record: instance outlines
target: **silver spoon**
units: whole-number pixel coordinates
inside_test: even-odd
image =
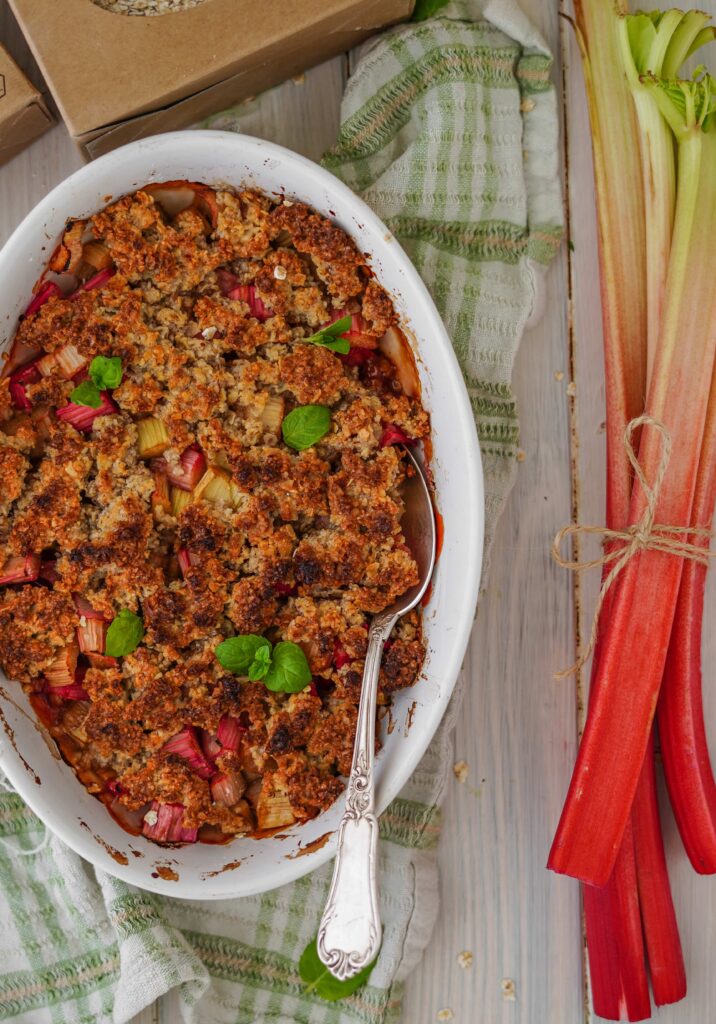
[[[433,506],[423,469],[410,451],[405,448],[405,455],[416,471],[406,478],[403,488],[404,512],[401,523],[403,534],[418,567],[419,581],[393,604],[374,617],[370,623],[351,774],[347,785],[345,810],[340,826],[332,883],[318,932],[317,945],[319,958],[335,977],[342,980],[352,978],[374,960],[381,944],[382,930],[378,906],[377,881],[377,854],[378,824],[374,809],[374,755],[376,704],[380,668],[384,645],[398,619],[418,604],[428,588],[436,559],[436,527]]]

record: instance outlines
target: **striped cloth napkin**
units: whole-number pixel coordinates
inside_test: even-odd
[[[486,478],[488,546],[513,481],[518,451],[518,422],[509,379],[524,325],[539,305],[540,271],[556,251],[562,234],[555,93],[548,77],[552,58],[513,0],[453,0],[429,21],[403,25],[380,36],[364,53],[345,94],[339,140],[325,159],[326,166],[361,193],[402,242],[432,292],[463,366],[477,422]],[[300,954],[315,933],[328,886],[330,865],[288,886],[256,897],[220,903],[188,902],[146,894],[99,872],[49,835],[16,795],[3,784],[0,804],[0,1019],[45,1024],[120,1024],[174,988],[184,1021],[200,1024],[384,1024],[400,1020],[403,981],[422,956],[437,912],[436,846],[439,833],[439,804],[452,763],[450,735],[459,704],[458,695],[413,779],[381,819],[380,885],[385,941],[368,985],[340,1003],[329,1003],[304,990],[297,971]],[[239,128],[242,108],[212,120],[212,127]]]

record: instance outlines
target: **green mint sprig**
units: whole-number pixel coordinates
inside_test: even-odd
[[[319,958],[315,937],[305,949],[299,961],[299,975],[306,986],[305,993],[313,992],[326,1001],[333,1002],[346,998],[366,983],[376,962],[377,958],[352,978],[342,981],[334,977]]]
[[[313,343],[326,348],[332,351],[346,355],[350,350],[350,341],[346,338],[340,336],[350,329],[352,321],[351,316],[345,316],[323,328],[308,338],[304,339],[307,342]]]
[[[266,638],[251,634],[247,634],[229,638],[221,642],[215,650],[215,655],[222,666],[237,675],[246,676],[252,681],[263,681],[266,687],[274,692],[297,693],[304,689],[312,680],[312,674],[303,650],[297,644],[284,640],[273,646]]]
[[[122,609],[114,618],[107,631],[105,643],[105,655],[113,657],[120,657],[132,653],[140,643],[144,635],[143,621],[140,616],[126,609]]]
[[[102,401],[100,391],[118,387],[122,380],[123,372],[120,357],[113,357],[97,356],[91,361],[89,369],[89,379],[81,382],[70,394],[70,400],[76,404],[98,409]]]

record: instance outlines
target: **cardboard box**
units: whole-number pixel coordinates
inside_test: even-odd
[[[323,60],[353,46],[383,26],[409,17],[415,0],[206,0],[197,7],[155,16],[129,16],[108,11],[87,0],[9,0],[13,10],[73,138],[92,157],[139,137],[183,127],[282,81]]]
[[[44,102],[41,95],[20,70],[4,48],[0,44],[0,165],[8,161],[52,124],[53,119]]]

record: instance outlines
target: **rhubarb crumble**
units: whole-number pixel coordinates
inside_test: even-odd
[[[0,568],[0,666],[28,692],[36,712],[83,783],[125,827],[160,842],[224,841],[237,834],[258,834],[313,817],[334,802],[350,769],[369,619],[417,582],[417,568],[401,534],[403,445],[428,438],[429,422],[390,299],[345,231],[303,204],[252,191],[215,190],[197,183],[169,182],[124,196],[90,218],[69,223],[19,327],[0,384],[0,463],[3,481]],[[379,700],[416,681],[424,656],[420,611],[402,617],[384,651]]]

